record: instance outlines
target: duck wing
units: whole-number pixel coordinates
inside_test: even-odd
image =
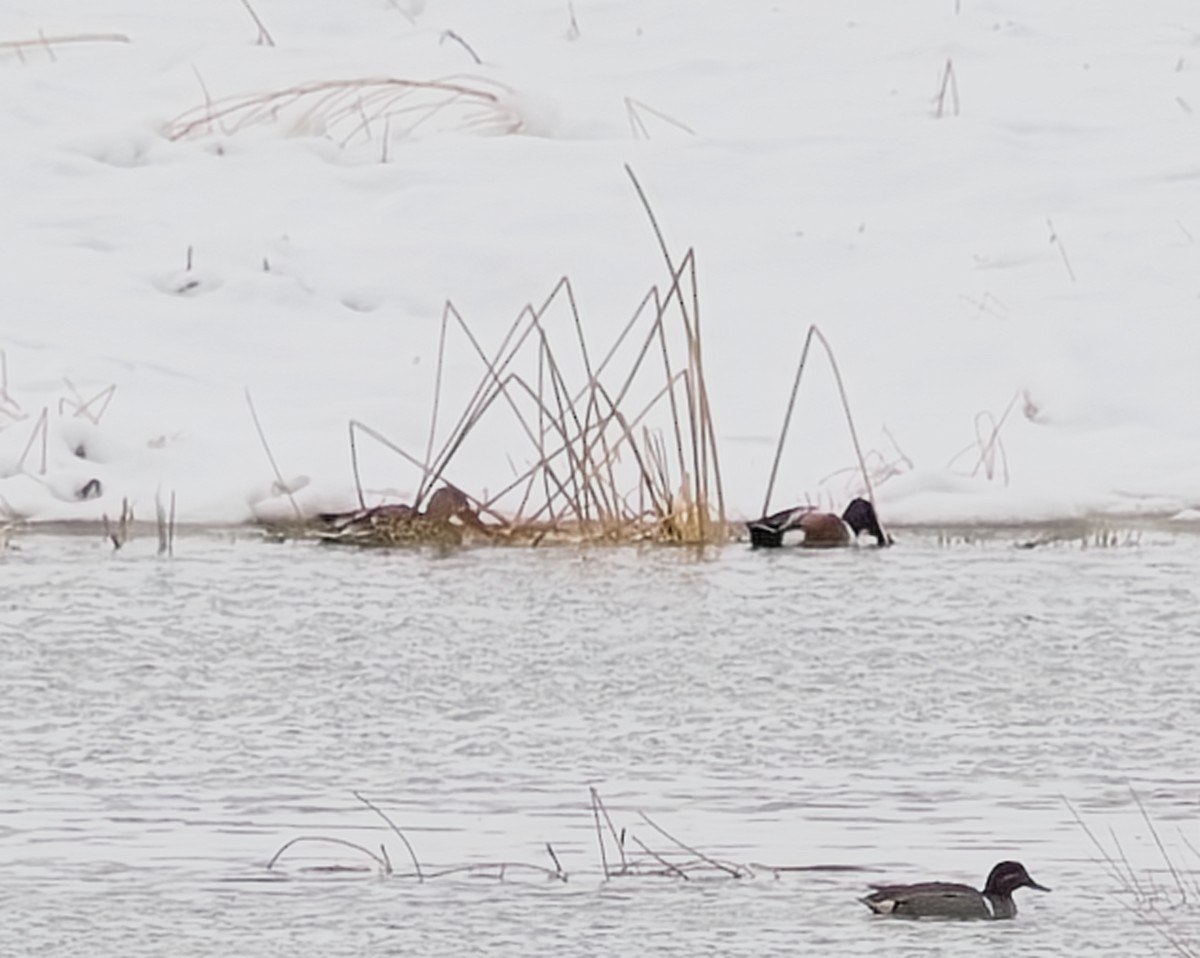
[[[925,882],[905,885],[871,885],[873,892],[860,900],[878,914],[917,917],[989,918],[992,914],[980,893],[969,885],[945,882]]]
[[[805,517],[814,512],[814,506],[802,506],[788,509],[745,523],[751,535],[751,544],[756,547],[776,548],[782,546],[784,533],[800,528]]]

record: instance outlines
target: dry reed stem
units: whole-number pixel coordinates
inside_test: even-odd
[[[650,222],[669,272],[673,277],[672,287],[679,307],[684,330],[687,340],[689,367],[693,372],[687,381],[696,392],[696,397],[688,391],[689,403],[699,403],[693,414],[699,419],[689,418],[696,481],[698,490],[696,515],[699,520],[698,536],[702,541],[707,535],[705,527],[709,502],[707,461],[711,457],[713,475],[716,486],[718,521],[722,526],[726,520],[718,454],[704,379],[700,343],[698,287],[696,282],[694,250],[689,249],[678,272],[673,268],[672,259],[664,235],[644,190],[630,166],[626,163],[625,168]],[[690,278],[692,298],[692,313],[690,319],[678,278],[686,267]],[[680,431],[677,416],[673,407],[676,432]],[[705,460],[705,469],[700,471],[699,459]],[[664,299],[671,299],[670,290]],[[681,475],[686,471],[681,464]],[[697,447],[703,451],[697,456]]]
[[[171,494],[169,513],[162,503],[161,489],[156,491],[155,499],[156,517],[156,529],[158,540],[158,556],[164,556],[173,557],[173,544],[175,528],[176,496],[173,490]]]
[[[606,848],[600,821],[599,798],[598,794],[594,788],[591,788],[592,809],[603,872],[606,882],[611,875],[608,863]]]
[[[357,843],[335,837],[319,836],[299,836],[289,840],[279,849],[275,853],[267,864],[267,870],[271,870],[286,851],[299,844],[308,843],[322,843],[333,844],[353,849],[362,853],[372,859],[386,875],[391,873],[390,863],[384,858],[362,845]]]
[[[118,551],[128,540],[131,525],[134,518],[133,511],[127,498],[123,498],[120,516],[115,526],[111,524],[107,513],[102,513],[102,519],[105,536],[113,543],[114,551]]]
[[[1156,846],[1166,865],[1179,893],[1181,903],[1186,905],[1188,898],[1188,891],[1175,864],[1167,852],[1158,831],[1150,817],[1140,797],[1131,785],[1127,783],[1130,792],[1148,829],[1153,837]]]
[[[53,60],[53,47],[81,43],[131,43],[130,37],[119,33],[80,33],[78,34],[54,35],[49,36],[43,35],[33,39],[0,41],[0,51],[11,50],[21,56],[24,50],[32,48],[45,48]]]
[[[589,787],[592,803],[593,812],[596,819],[596,826],[598,838],[600,842],[602,859],[606,859],[603,832],[600,826],[600,818],[602,817],[621,858],[622,869],[626,868],[627,864],[624,846],[623,833],[618,834],[606,807],[595,787]],[[605,875],[606,879],[610,876],[611,872],[605,864]]]
[[[433,446],[436,434],[443,379],[445,351],[448,326],[448,318],[444,310],[440,326],[435,375],[435,380],[429,430],[421,481],[418,487],[418,499],[428,483],[433,454]]]
[[[448,39],[456,42],[469,54],[474,61],[476,65],[482,65],[483,61],[478,55],[472,46],[466,41],[456,32],[452,30],[444,30],[439,41],[439,46]]]
[[[974,478],[982,468],[989,482],[994,478],[996,453],[999,452],[1004,473],[1004,484],[1008,485],[1009,479],[1007,456],[1000,435],[1002,429],[1013,410],[1022,396],[1019,390],[1010,400],[999,420],[995,421],[987,411],[978,412],[974,418],[975,442],[956,453],[949,461],[946,468],[951,469],[958,460],[973,450],[979,450],[979,457],[970,474]],[[980,425],[984,419],[992,419],[992,427],[986,440],[981,436]]]
[[[457,321],[487,371],[438,460],[438,464],[430,473],[430,482],[434,482],[466,439],[472,429],[495,399],[502,395],[533,446],[538,448],[540,441],[508,391],[509,384],[516,384],[524,390],[542,411],[546,408],[542,397],[519,377],[512,375],[502,379],[501,374],[511,363],[522,345],[535,330],[540,330],[539,317],[549,303],[549,298],[538,311],[527,305],[511,326],[493,360],[489,360],[470,327],[452,304],[447,304],[448,311]],[[527,314],[530,318],[529,325],[510,348],[509,344]],[[575,504],[577,514],[582,515],[579,497],[568,496]],[[570,447],[569,437],[559,425],[559,430],[564,433],[564,447]],[[552,476],[559,489],[563,489],[561,482]],[[552,423],[558,421],[552,416],[548,416]]]
[[[427,873],[426,878],[430,880],[460,874],[478,874],[482,872],[495,872],[494,878],[499,881],[504,881],[507,871],[514,870],[522,870],[531,871],[566,883],[568,879],[567,873],[555,871],[538,864],[514,861],[502,861],[500,862],[487,862],[453,866]]]
[[[117,384],[112,384],[100,391],[90,399],[84,400],[79,392],[69,378],[64,377],[64,382],[72,394],[73,399],[59,398],[59,415],[63,414],[68,404],[74,407],[73,417],[77,418],[81,416],[98,425],[101,418],[108,407],[117,388]],[[90,407],[100,401],[100,407],[98,411],[93,413]]]
[[[690,135],[695,135],[695,130],[670,116],[636,99],[626,96],[624,102],[633,137],[647,140],[651,139],[650,133],[641,115],[642,111]]]
[[[1099,860],[1123,892],[1134,898],[1132,903],[1118,896],[1116,900],[1119,905],[1158,934],[1181,958],[1199,958],[1200,946],[1190,941],[1172,927],[1171,917],[1160,912],[1154,895],[1144,889],[1112,829],[1110,834],[1117,852],[1116,856],[1100,841],[1075,808],[1065,797],[1060,796],[1073,818],[1100,856]],[[1153,834],[1160,854],[1169,870],[1177,879],[1177,884],[1182,896],[1180,904],[1187,905],[1186,888],[1178,877],[1178,871],[1163,845],[1138,796],[1134,792],[1134,799]]]
[[[627,421],[609,400],[613,412],[597,427],[606,426],[610,420],[616,422],[621,426],[624,436],[628,442],[637,462],[644,481],[652,481],[633,439],[634,431],[640,422],[669,390],[670,384],[660,389],[658,393],[632,422]],[[664,476],[663,485],[665,492],[662,497],[664,506],[660,511],[660,516],[665,519],[670,517],[670,504],[671,495],[668,480]],[[522,476],[518,480],[492,498],[488,503],[493,503],[509,491],[518,483],[523,481],[527,476]],[[556,457],[564,452],[564,447],[559,447],[550,457]],[[537,463],[532,467],[531,471],[542,467],[545,463]],[[536,521],[541,510],[532,518]],[[683,375],[682,371],[677,374],[677,378]]]
[[[952,61],[947,58],[942,74],[939,92],[935,98],[935,116],[940,119],[944,116],[947,94],[950,95],[954,115],[958,116],[960,112],[959,96],[957,80]]]
[[[491,374],[483,376],[445,443],[434,460],[436,464],[428,472],[425,483],[418,489],[418,501],[424,494],[445,468],[461,443],[464,431],[468,428],[478,406],[484,403],[490,385],[507,366],[531,330],[526,331],[512,348],[507,359],[502,362],[501,358],[519,328],[529,307],[522,309],[509,327],[498,348],[494,360],[490,361],[483,357],[484,365],[491,370]],[[443,320],[452,315],[461,329],[465,332],[477,353],[483,356],[482,350],[460,313],[451,301],[446,301],[443,310]]]
[[[531,318],[538,326],[544,339],[545,333],[541,318],[552,301],[561,293],[565,294],[569,303],[586,370],[590,370],[589,383],[567,402],[560,406],[560,413],[564,413],[568,405],[573,411],[582,396],[595,390],[598,375],[602,368],[607,365],[634,324],[645,304],[645,299],[634,316],[622,331],[618,339],[601,364],[601,368],[591,371],[591,364],[573,292],[568,278],[563,277],[539,310],[529,310]],[[595,462],[588,448],[589,442],[588,438],[593,399],[589,399],[588,409],[585,413],[585,425],[579,425],[577,413],[572,412],[572,416],[577,426],[585,449],[582,459],[591,463],[590,472],[595,474]],[[541,357],[539,368],[544,368],[548,361],[553,368],[551,377],[557,396],[561,379],[547,342],[547,349]],[[636,374],[646,350],[643,350],[628,377],[627,385]],[[560,415],[557,428],[560,434],[566,432],[562,425],[564,416]],[[611,463],[613,449],[609,449],[605,461]],[[606,442],[603,430],[599,430],[598,434],[602,443]],[[544,444],[539,441],[538,446],[544,453]],[[573,456],[576,462],[580,461],[580,456]],[[543,454],[541,458],[545,461],[548,457]],[[576,511],[579,515],[581,511],[576,505]],[[514,349],[510,356],[516,353]]]
[[[258,28],[259,34],[255,44],[260,45],[265,44],[272,47],[276,46],[274,39],[268,30],[249,0],[240,0]]]
[[[48,408],[44,406],[42,411],[35,423],[25,448],[17,464],[17,471],[22,472],[25,468],[25,462],[29,454],[33,450],[37,437],[41,437],[40,469],[38,474],[44,476],[47,470],[48,450]]]
[[[566,873],[562,867],[561,863],[551,844],[546,841],[545,847],[548,854],[554,863],[555,867],[555,873],[562,878],[564,882],[567,880]]]
[[[860,468],[867,497],[874,506],[874,492],[849,404],[844,384],[836,358],[828,341],[817,325],[813,323],[807,332],[782,425],[764,499],[763,515],[769,514],[774,487],[810,348],[814,339],[821,344],[829,361],[833,373],[852,442]]]
[[[536,454],[536,462],[515,478],[482,504],[488,509],[516,491],[520,497],[514,527],[545,521],[560,522],[560,507],[584,535],[616,536],[645,520],[641,510],[630,509],[629,492],[621,487],[618,467],[627,446],[637,468],[639,496],[648,493],[662,533],[677,541],[704,541],[727,532],[713,424],[704,379],[694,250],[689,250],[675,269],[653,214],[638,187],[671,271],[671,287],[664,298],[653,287],[644,297],[599,364],[594,365],[571,282],[563,275],[539,305],[527,304],[519,312],[492,353],[485,352],[470,325],[450,300],[444,305],[433,410],[423,463],[375,433],[370,433],[422,470],[416,501],[417,508],[497,401],[510,411]],[[444,441],[438,446],[437,427],[441,417],[441,373],[451,318],[485,370]],[[643,456],[635,439],[637,426],[665,394],[670,406],[673,442],[679,473],[679,493],[674,495],[665,457],[657,456],[651,443]],[[547,323],[551,306],[561,300],[568,308],[585,380],[582,385],[572,385],[553,346]],[[620,410],[657,341],[666,385],[632,421]],[[615,395],[603,387],[600,379],[640,321],[650,315],[650,327]],[[678,304],[687,360],[677,367],[667,335],[666,311]],[[512,369],[527,348],[534,349],[535,378],[532,382]],[[360,508],[365,506],[358,466],[355,423],[350,423],[351,451]],[[710,514],[710,495],[716,491],[717,521]],[[541,488],[540,504],[535,505],[535,490]]]
[[[644,812],[639,811],[639,816],[649,825],[663,836],[680,848],[712,867],[725,872],[735,878],[745,877],[742,868],[731,866],[713,859],[676,838],[655,822]]]
[[[295,499],[289,486],[284,479],[269,445],[248,388],[246,388],[244,393],[255,428],[262,446],[276,478],[279,490],[286,495],[298,520],[303,521],[303,513]]]
[[[26,418],[19,404],[13,399],[8,390],[8,378],[7,355],[5,349],[0,349],[0,413],[14,421]]]
[[[1050,242],[1058,248],[1065,268],[1068,274],[1070,280],[1073,284],[1077,282],[1076,276],[1071,264],[1065,247],[1058,235],[1055,227],[1051,219],[1048,216],[1046,220],[1050,233],[1049,238]]]
[[[630,835],[630,839],[643,851],[664,867],[667,874],[673,874],[684,880],[691,880],[686,872],[678,866],[673,864],[651,849],[647,845],[634,835]]]
[[[424,877],[420,863],[413,847],[404,833],[386,813],[374,803],[356,790],[351,793],[361,802],[381,818],[400,839],[408,852],[414,866],[419,881],[424,881]]]

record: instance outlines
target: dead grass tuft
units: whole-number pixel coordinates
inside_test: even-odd
[[[393,77],[374,77],[312,81],[276,90],[239,95],[213,100],[205,93],[205,104],[185,112],[169,123],[165,134],[172,141],[219,132],[231,135],[257,126],[282,125],[292,134],[324,136],[342,147],[370,142],[384,136],[407,137],[438,119],[456,131],[497,135],[517,133],[523,128],[523,119],[512,105],[512,92],[508,87],[480,77],[456,76],[433,80],[416,80]]]

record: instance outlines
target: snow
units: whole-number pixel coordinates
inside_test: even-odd
[[[347,423],[357,419],[423,459],[429,430],[443,303],[451,300],[490,354],[525,304],[541,302],[569,276],[591,351],[602,354],[652,284],[669,285],[666,265],[624,165],[644,186],[676,262],[696,250],[705,360],[727,500],[734,515],[758,515],[800,349],[809,325],[817,323],[836,354],[885,522],[1018,521],[1106,514],[1193,517],[1200,506],[1200,189],[1200,25],[1185,2],[1055,4],[942,0],[920,4],[670,0],[347,0],[255,0],[271,46],[240,2],[165,8],[148,0],[9,2],[0,13],[0,351],[0,516],[47,520],[152,512],[155,494],[176,494],[180,521],[236,523],[290,511],[254,425],[249,396],[284,480],[305,512],[354,503]],[[840,503],[859,490],[854,455],[829,367],[819,349],[810,358],[772,506]],[[435,92],[416,88],[389,122],[366,122],[354,97],[341,115],[297,105],[259,123],[211,122],[177,138],[179,118],[202,116],[210,103],[309,83],[389,77],[500,93],[496,104],[433,109]],[[495,490],[536,456],[513,422],[493,413],[446,474],[469,491]],[[464,337],[452,332],[446,355],[439,442],[485,372]],[[372,499],[412,495],[421,471],[376,442],[362,444],[362,481]],[[569,335],[571,317],[556,305],[548,324]],[[979,450],[999,422],[999,443],[986,463]],[[90,33],[127,38],[53,42]],[[104,494],[78,498],[93,477]]]

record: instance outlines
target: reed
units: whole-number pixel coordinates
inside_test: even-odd
[[[998,473],[1002,476],[1002,483],[1007,486],[1010,480],[1007,455],[1001,436],[1001,431],[1019,402],[1024,400],[1024,394],[1018,391],[1011,399],[998,420],[987,410],[977,413],[974,420],[975,441],[954,455],[947,464],[947,470],[953,470],[958,462],[972,452],[978,452],[978,457],[970,473],[970,477],[976,477],[981,471],[989,481],[993,481]]]
[[[830,365],[838,392],[839,401],[846,420],[847,428],[856,456],[865,496],[875,505],[874,486],[854,421],[845,386],[835,355],[827,339],[817,325],[813,324],[808,329],[798,362],[777,443],[763,503],[762,515],[770,514],[775,485],[787,440],[809,354],[814,341],[821,346]]]
[[[8,51],[15,53],[21,62],[25,62],[25,53],[41,49],[52,62],[57,60],[56,47],[80,44],[101,43],[129,43],[130,39],[127,35],[116,33],[87,33],[48,35],[39,33],[39,37],[15,40],[0,41],[0,53]]]
[[[121,512],[117,520],[111,522],[107,513],[102,514],[102,520],[105,536],[112,542],[114,551],[120,550],[128,540],[134,517],[133,510],[128,500],[123,497]]]
[[[160,489],[155,494],[156,522],[156,529],[158,541],[158,556],[173,557],[175,530],[176,504],[176,493],[172,491],[169,502],[169,508],[164,505]]]
[[[957,79],[952,60],[947,59],[941,74],[939,90],[934,99],[934,115],[939,119],[945,116],[948,102],[954,116],[958,116],[960,112],[960,106]]]
[[[1131,864],[1116,832],[1110,829],[1109,840],[1111,847],[1100,839],[1078,811],[1066,798],[1061,798],[1076,824],[1083,832],[1097,854],[1097,859],[1119,891],[1118,904],[1151,929],[1181,958],[1200,958],[1200,939],[1197,934],[1200,911],[1200,852],[1181,830],[1179,837],[1185,853],[1192,859],[1185,865],[1167,847],[1160,828],[1153,820],[1136,790],[1130,785],[1129,791],[1161,861],[1161,867],[1139,873]],[[1163,883],[1163,874],[1170,880]]]
[[[675,129],[690,135],[695,135],[695,130],[685,124],[639,100],[626,96],[624,100],[627,117],[633,139],[638,140],[648,140],[652,138],[650,130],[645,121],[643,114],[651,116]]]
[[[755,877],[752,866],[723,861],[701,851],[692,844],[680,840],[652,819],[643,811],[638,811],[638,817],[655,834],[668,842],[668,847],[655,847],[627,827],[617,829],[598,791],[593,787],[589,789],[592,814],[605,880],[622,877],[672,877],[687,881],[698,875],[707,877],[720,876],[737,879]],[[619,864],[610,857],[607,846],[611,843],[619,857]],[[631,844],[642,854],[630,856],[626,852]]]
[[[386,845],[381,842],[377,853],[363,844],[333,836],[315,835],[296,836],[288,840],[272,855],[265,868],[272,872],[286,853],[303,844],[326,844],[350,849],[370,858],[382,876],[398,878],[414,878],[421,883],[451,876],[465,876],[503,881],[512,873],[527,873],[564,882],[569,878],[551,844],[545,842],[545,848],[554,866],[553,870],[537,863],[520,861],[495,861],[465,864],[453,864],[429,866],[422,865],[411,842],[387,812],[361,793],[353,791],[354,797],[384,821],[390,831],[400,838],[408,853],[413,869],[411,873],[397,873]],[[302,866],[302,871],[331,872],[359,871],[360,869],[339,864]]]
[[[681,840],[641,810],[636,813],[648,832],[636,835],[631,826],[618,828],[596,788],[589,789],[589,807],[597,838],[604,882],[624,878],[670,878],[687,881],[699,878],[743,879],[756,877],[759,869],[775,876],[788,871],[837,870],[845,866],[754,866],[727,861],[699,849],[694,843]],[[356,791],[353,796],[384,821],[388,829],[403,840],[412,863],[412,871],[397,872],[385,843],[379,842],[378,852],[364,844],[335,836],[307,835],[292,837],[282,844],[265,864],[268,871],[274,871],[284,857],[301,845],[322,844],[349,849],[369,859],[381,876],[396,879],[414,879],[420,883],[456,876],[504,881],[511,875],[528,875],[566,883],[571,878],[551,843],[543,843],[553,868],[537,862],[514,860],[487,861],[463,864],[430,864],[420,860],[405,834],[382,808]],[[300,870],[308,872],[357,872],[363,868],[335,863],[299,865]]]
[[[250,2],[250,0],[240,0],[249,15],[253,20],[258,30],[258,35],[256,41],[256,45],[266,45],[272,47],[276,45],[274,39],[257,12]]]
[[[494,520],[491,541],[530,544],[552,541],[647,541],[700,544],[724,541],[732,535],[725,513],[712,412],[705,383],[695,251],[689,249],[676,266],[662,244],[671,279],[665,291],[652,286],[606,348],[598,352],[588,340],[570,277],[562,276],[541,303],[524,305],[490,352],[453,302],[445,303],[437,345],[437,359],[428,432],[422,459],[362,421],[350,422],[351,461],[360,509],[366,509],[358,452],[359,437],[369,436],[421,472],[413,505],[419,510],[440,482],[462,487],[453,477],[457,461],[482,432],[506,431],[518,437],[519,447],[505,450],[511,474],[494,493],[475,500],[480,512]],[[480,365],[482,373],[442,432],[448,404],[442,377],[452,333]]]
[[[276,480],[276,488],[287,496],[297,521],[302,521],[303,513],[293,494],[290,486],[284,479],[268,442],[248,387],[244,392],[245,399],[259,439],[271,467]]]
[[[48,460],[48,408],[44,407],[35,423],[27,443],[17,465],[17,471],[24,471],[27,458],[35,448],[40,448],[38,475],[46,475]],[[40,438],[40,447],[38,442]]]

